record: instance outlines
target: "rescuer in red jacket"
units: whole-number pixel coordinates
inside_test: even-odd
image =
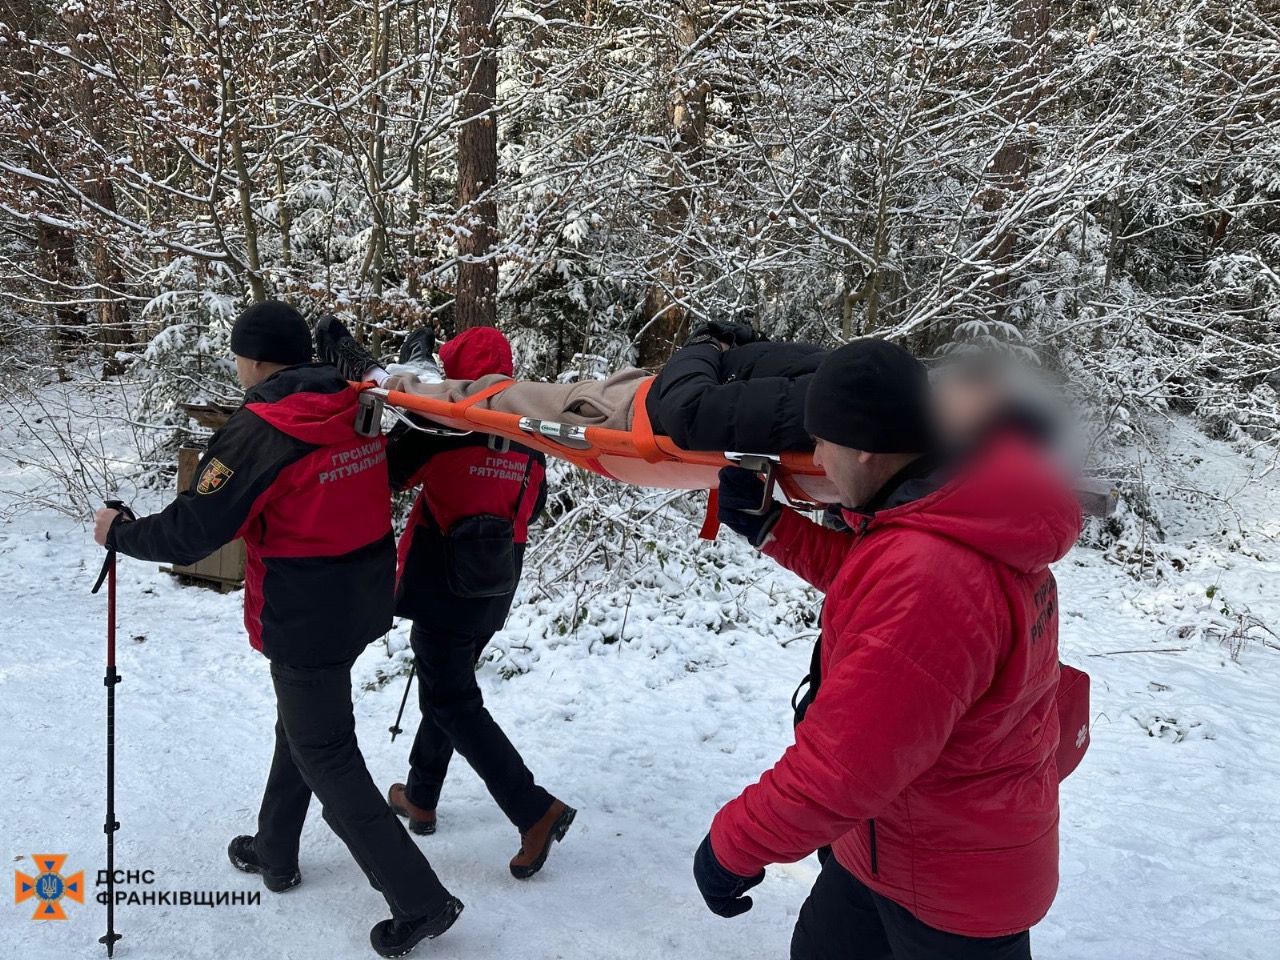
[[[416,661],[421,719],[409,757],[407,782],[392,784],[387,801],[418,835],[436,832],[438,800],[455,750],[475,771],[520,835],[520,847],[508,866],[516,879],[529,879],[542,868],[553,843],[564,838],[577,812],[538,784],[518,751],[486,707],[474,668],[490,640],[506,621],[520,577],[530,524],[541,511],[546,497],[545,456],[520,444],[495,444],[484,433],[441,437],[402,427],[392,434],[389,452],[391,484],[397,489],[421,488],[401,541],[395,614],[414,620],[410,638]],[[511,345],[497,328],[475,326],[445,342],[439,356],[449,378],[472,380],[492,374],[513,375]],[[416,333],[405,345],[412,349]]]
[[[1069,487],[1031,442],[1012,431],[998,431],[961,460],[938,455],[923,367],[903,350],[880,340],[859,340],[838,349],[820,366],[808,393],[805,424],[816,440],[815,460],[841,491],[849,532],[826,529],[779,505],[763,518],[745,512],[761,503],[762,485],[754,475],[726,469],[720,485],[720,519],[826,594],[812,700],[796,728],[796,742],[757,782],[720,810],[695,858],[695,876],[709,908],[723,916],[738,915],[752,905],[742,893],[762,880],[766,864],[796,861],[825,846],[833,848],[798,919],[790,949],[793,960],[888,958],[896,960],[1027,960],[1030,928],[1047,913],[1058,883],[1057,598],[1049,565],[1064,555],[1080,532],[1080,511]]]
[[[379,794],[357,744],[351,695],[351,664],[368,643],[391,628],[395,561],[389,505],[386,440],[356,434],[357,392],[331,365],[311,363],[311,334],[301,315],[284,303],[269,300],[244,310],[232,328],[231,347],[246,401],[211,439],[191,486],[161,512],[132,521],[113,510],[99,510],[95,525],[96,542],[138,559],[189,565],[238,537],[246,546],[244,622],[252,645],[269,659],[277,703],[275,750],[254,833],[233,838],[227,852],[236,869],[260,875],[271,892],[282,892],[302,883],[298,862],[300,837],[313,793],[326,819],[394,915],[372,927],[370,943],[383,956],[404,956],[418,941],[444,933],[462,910]]]

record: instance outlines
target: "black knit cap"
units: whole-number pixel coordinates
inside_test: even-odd
[[[310,362],[312,358],[312,339],[307,323],[295,309],[282,301],[269,300],[253,304],[240,313],[232,328],[230,344],[233,353],[251,360],[292,365]]]
[[[814,437],[857,450],[875,453],[925,453],[936,445],[926,368],[904,348],[883,340],[868,338],[851,342],[831,352],[818,367],[808,388],[805,411],[805,430]]]

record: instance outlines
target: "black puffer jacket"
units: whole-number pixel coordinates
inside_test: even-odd
[[[714,343],[703,343],[681,348],[661,370],[647,396],[647,409],[654,432],[670,436],[677,445],[687,450],[769,453],[813,449],[812,441],[804,428],[804,399],[815,369],[830,351],[815,344],[760,342],[724,350]]]

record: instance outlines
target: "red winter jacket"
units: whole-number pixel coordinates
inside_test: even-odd
[[[284,368],[247,392],[244,404],[211,439],[192,485],[159,514],[113,525],[107,544],[138,559],[191,564],[239,536],[246,545],[244,620],[252,646],[276,661],[299,666],[341,663],[354,658],[372,640],[391,629],[395,556],[391,527],[385,438],[366,438],[356,434],[357,392],[330,365],[308,364]]]
[[[712,848],[727,870],[749,877],[769,863],[795,861],[830,843],[838,862],[870,888],[900,904],[931,927],[967,936],[992,937],[1024,931],[1046,915],[1058,881],[1058,776],[1054,756],[1059,728],[1055,700],[1058,678],[1056,585],[1047,566],[1065,555],[1080,531],[1080,510],[1067,484],[1025,440],[1002,436],[943,487],[923,498],[873,515],[848,514],[854,533],[832,532],[786,510],[763,550],[826,593],[821,642],[821,685],[796,732],[796,740],[769,772],[718,813],[711,828]]]
[[[399,544],[396,615],[428,623],[438,630],[485,636],[502,627],[514,596],[466,597],[455,595],[449,586],[449,559],[443,535],[453,531],[461,521],[473,517],[492,517],[511,521],[516,562],[522,563],[529,525],[542,509],[546,494],[544,455],[517,443],[495,451],[484,434],[439,437],[404,428],[392,432],[389,451],[390,479],[393,489],[421,487]],[[462,332],[441,346],[440,354],[446,375],[452,379],[476,379],[493,373],[512,375],[512,353],[507,339],[493,327],[474,327]]]

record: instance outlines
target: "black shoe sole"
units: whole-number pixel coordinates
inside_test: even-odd
[[[429,922],[425,923],[404,942],[393,946],[379,945],[376,938],[377,931],[392,921],[384,921],[376,925],[371,932],[370,937],[371,946],[383,958],[398,958],[408,955],[423,939],[434,939],[447,932],[456,921],[464,908],[463,902],[451,896],[449,901],[439,914]]]
[[[525,880],[530,878],[540,871],[544,865],[553,842],[559,842],[563,840],[574,820],[577,812],[574,808],[567,808],[555,822],[549,834],[546,842],[539,856],[532,865],[525,867],[510,866],[510,871],[513,877],[520,880]]]
[[[229,861],[236,869],[249,874],[255,874],[261,876],[264,884],[270,892],[281,893],[298,886],[301,882],[300,871],[296,870],[290,874],[281,876],[267,873],[262,869],[260,865],[236,855],[229,845],[228,850]]]
[[[283,893],[301,884],[301,877],[300,872],[296,872],[291,875],[283,878],[272,877],[266,874],[262,874],[264,884],[268,890],[274,893]]]

